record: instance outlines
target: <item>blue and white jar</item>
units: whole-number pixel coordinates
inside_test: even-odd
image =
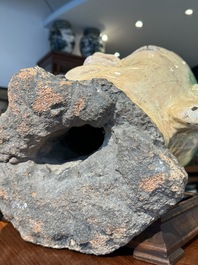
[[[80,51],[82,55],[82,56],[87,57],[95,53],[96,52],[100,52],[104,53],[105,51],[105,44],[100,36],[100,31],[96,28],[88,28],[84,30],[84,35],[81,39],[80,44]]]
[[[55,20],[52,25],[49,32],[49,39],[51,50],[60,51],[62,51],[68,53],[72,53],[75,45],[75,35],[72,30],[71,26],[69,22],[65,20]]]

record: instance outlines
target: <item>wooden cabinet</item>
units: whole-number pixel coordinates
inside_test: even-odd
[[[185,167],[185,169],[188,174],[188,183],[186,187],[186,191],[193,192],[194,192],[198,193],[198,165],[196,164],[194,165],[189,165]]]
[[[59,74],[64,74],[69,71],[69,70],[78,66],[82,65],[85,59],[86,58],[77,55],[69,54],[62,52],[54,51],[52,51],[48,53],[42,58],[37,62],[37,65],[52,73],[56,75]]]
[[[5,112],[7,108],[8,104],[7,92],[7,88],[3,87],[0,87],[0,116],[1,114],[1,113]]]

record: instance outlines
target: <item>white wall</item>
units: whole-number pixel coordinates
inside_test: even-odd
[[[37,2],[37,8],[36,8],[30,4],[31,1],[16,1],[10,0],[2,1],[0,0],[0,86],[7,87],[9,81],[13,74],[19,71],[20,69],[35,66],[38,60],[46,54],[50,49],[48,41],[48,29],[43,27],[43,20],[49,11],[48,9],[41,0],[34,0],[33,3]],[[25,4],[25,2],[30,2],[29,4]]]

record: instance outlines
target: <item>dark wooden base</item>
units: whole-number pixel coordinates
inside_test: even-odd
[[[133,239],[128,245],[129,247],[135,249],[133,254],[134,258],[155,264],[160,265],[165,265],[174,264],[184,256],[184,252],[181,247],[183,246],[198,234],[198,194],[192,194],[186,193],[184,198],[179,204],[175,206],[167,213],[160,219],[158,220],[150,226],[142,233]]]
[[[147,265],[144,261],[160,265],[161,264],[174,264],[179,258],[178,265],[198,265],[198,236],[194,237],[197,233],[198,227],[198,195],[196,195],[187,199],[174,208],[162,218],[153,224],[140,235],[133,240],[130,244],[134,249],[134,254],[132,249],[124,247],[109,255],[101,256],[88,255],[65,249],[55,249],[47,248],[29,243],[24,241],[11,223],[5,221],[0,221],[0,264],[7,265],[41,265],[45,264],[50,265],[77,265],[81,264],[86,265],[118,265]],[[185,243],[185,256],[181,259],[183,252],[181,248]],[[194,239],[190,242],[188,241],[192,238]]]

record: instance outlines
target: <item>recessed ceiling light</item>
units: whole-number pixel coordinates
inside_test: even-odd
[[[108,36],[106,34],[102,34],[101,38],[102,38],[103,41],[107,41],[108,40]]]
[[[139,28],[143,27],[143,22],[141,21],[137,21],[135,24],[135,26]]]
[[[187,9],[186,11],[185,9],[185,14],[188,15],[192,15],[193,14],[193,10],[191,9]]]
[[[119,52],[115,52],[114,54],[117,58],[118,56],[119,58],[120,54]]]

